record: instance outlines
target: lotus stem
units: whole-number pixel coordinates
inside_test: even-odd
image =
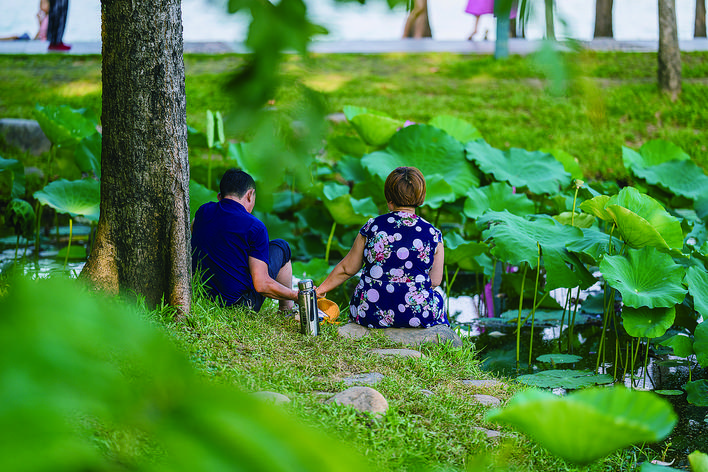
[[[599,374],[600,356],[602,355],[604,361],[604,352],[606,344],[605,342],[605,338],[610,307],[610,301],[614,299],[614,289],[612,289],[612,294],[609,300],[608,299],[604,305],[605,309],[603,315],[603,324],[600,341],[598,352],[598,355],[596,367],[596,370]],[[607,294],[607,286],[605,286],[604,295],[606,298]]]
[[[36,217],[36,222],[35,245],[35,256],[38,257],[40,249],[40,238],[41,216],[42,212],[44,208],[38,200],[36,204],[37,207],[35,211]]]
[[[613,379],[617,379],[617,369],[619,354],[619,341],[616,337],[615,348],[615,355],[614,366]]]
[[[329,259],[329,255],[332,241],[336,226],[336,220],[332,225],[330,233],[328,239],[326,249],[325,257],[325,261],[328,263]]]
[[[578,286],[576,294],[576,301],[575,306],[573,311],[572,320],[570,324],[569,331],[569,345],[568,350],[571,355],[572,353],[572,340],[577,311],[580,303],[579,297],[580,291],[580,287]],[[572,289],[571,292],[572,295]]]
[[[571,289],[568,289],[566,293],[566,299],[563,310],[560,326],[560,332],[558,340],[559,347],[559,351],[562,352],[562,342],[561,338],[562,330],[564,323],[566,312],[569,308],[571,296]]]
[[[576,205],[577,197],[579,190],[582,186],[584,182],[581,180],[576,179],[575,182],[575,191],[574,195],[572,211],[571,218],[571,226],[574,226],[574,220]]]
[[[211,190],[212,168],[212,150],[210,147],[209,149],[208,163],[207,180],[207,187],[210,191]]]
[[[519,303],[519,307],[517,319],[516,344],[516,368],[518,372],[520,368],[520,352],[521,318],[522,310],[525,279],[528,267],[528,264],[524,264],[524,271],[522,277],[520,294]]]
[[[646,387],[647,370],[648,364],[649,341],[649,340],[648,336],[646,339],[646,345],[644,362],[643,371],[643,387],[641,388],[645,389]]]
[[[16,265],[17,261],[17,257],[18,255],[19,243],[20,235],[18,232],[16,240],[16,244],[14,258],[14,262]]]
[[[437,227],[438,225],[439,220],[442,208],[442,203],[441,205],[437,210],[435,219],[435,223],[434,226]]]
[[[63,268],[66,269],[70,252],[72,239],[73,221],[72,217],[69,220],[69,237],[66,255],[65,256],[64,264]]]
[[[630,349],[630,345],[632,341],[630,338],[630,344],[626,344],[626,362],[624,363],[623,378],[623,384],[625,380],[626,379],[627,369],[629,365]]]
[[[529,358],[528,366],[530,374],[532,359],[533,341],[533,337],[535,321],[536,302],[538,290],[540,272],[541,260],[541,250],[540,245],[537,241],[538,254],[537,265],[537,271],[535,283],[533,303],[532,307],[531,316],[531,331],[530,335]]]
[[[446,310],[449,318],[450,312],[449,305],[450,295],[451,289],[454,283],[460,269],[460,266],[457,267],[451,281],[449,281],[448,275],[448,267],[446,264],[444,267],[446,286]]]

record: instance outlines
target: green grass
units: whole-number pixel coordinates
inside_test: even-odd
[[[639,147],[649,139],[667,139],[683,147],[704,170],[708,165],[708,81],[708,53],[683,53],[683,92],[676,102],[658,92],[656,86],[656,53],[606,53],[589,51],[563,54],[562,66],[539,55],[512,57],[505,61],[496,61],[489,56],[449,54],[314,54],[306,60],[291,55],[285,60],[283,86],[274,98],[276,106],[286,107],[297,99],[299,91],[293,84],[298,80],[323,93],[328,113],[336,113],[349,104],[373,108],[402,119],[425,123],[438,114],[450,114],[466,119],[478,127],[487,141],[498,148],[562,149],[577,157],[587,179],[627,179],[628,175],[621,162],[621,146]],[[101,112],[100,56],[48,56],[0,56],[0,117],[31,118],[34,104],[68,104],[74,107],[89,107]],[[236,102],[228,84],[233,72],[245,59],[237,55],[186,55],[187,124],[199,129],[203,128],[206,109],[228,111]],[[331,124],[330,137],[354,134],[347,124]],[[328,144],[326,157],[334,161],[342,154],[335,146]],[[0,146],[0,156],[19,157],[5,146]],[[564,82],[550,81],[547,77],[562,77]]]

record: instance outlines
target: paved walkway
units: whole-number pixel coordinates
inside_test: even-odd
[[[321,41],[312,43],[310,51],[321,53],[352,53],[373,54],[393,52],[411,53],[422,52],[447,52],[465,54],[494,54],[494,41],[440,41],[432,39],[415,40],[409,39],[406,40],[376,41]],[[648,52],[657,52],[658,41],[617,41],[610,39],[599,39],[590,41],[579,41],[578,44],[587,49],[602,51]],[[189,42],[183,47],[186,53],[222,54],[227,53],[247,53],[248,51],[242,43],[210,42]],[[47,43],[38,41],[0,41],[0,54],[47,54]],[[511,54],[528,54],[538,49],[543,42],[536,40],[510,39],[509,48]],[[81,55],[101,53],[101,42],[82,42],[72,44],[71,52],[59,54]],[[696,51],[708,51],[708,38],[679,41],[681,50],[685,52]]]

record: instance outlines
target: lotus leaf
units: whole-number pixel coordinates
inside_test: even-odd
[[[279,218],[279,217],[271,212],[266,213],[254,211],[254,214],[265,224],[268,233],[269,239],[274,239],[279,238],[284,239],[287,241],[293,241],[295,238],[295,225],[293,222]]]
[[[478,260],[479,258],[484,256],[489,248],[485,243],[481,242],[465,240],[459,233],[454,232],[445,235],[444,239],[445,247],[445,264],[453,266],[456,265],[464,270],[477,272],[484,270]]]
[[[327,182],[323,188],[323,201],[334,221],[345,226],[352,225],[362,225],[370,218],[378,215],[378,210],[372,199],[368,198],[359,200],[352,197],[349,193],[349,186],[339,184],[332,182]]]
[[[82,139],[78,144],[74,153],[74,157],[77,165],[80,170],[87,173],[92,172],[100,179],[101,175],[101,160],[102,138],[101,134],[96,132]]]
[[[685,393],[681,390],[654,390],[655,393],[660,395],[667,396],[680,396],[684,394]]]
[[[209,189],[193,180],[189,180],[190,206],[190,219],[193,220],[197,210],[204,204],[208,202],[217,200],[217,195],[215,191]]]
[[[15,234],[29,239],[32,235],[34,231],[35,215],[33,207],[27,202],[23,200],[15,198],[10,201],[5,211],[5,220],[7,225],[13,228]]]
[[[537,361],[554,364],[562,364],[573,363],[581,360],[583,358],[580,356],[569,354],[564,354],[557,353],[553,354],[545,354],[537,357]]]
[[[616,195],[610,198],[605,208],[612,216],[624,241],[632,247],[639,248],[646,246],[653,246],[668,249],[675,248],[680,249],[683,245],[683,233],[679,220],[668,213],[659,202],[631,187],[625,187]]]
[[[703,368],[708,368],[708,320],[705,320],[697,326],[694,332],[694,341],[693,348],[696,354],[698,362]]]
[[[325,259],[313,258],[306,263],[298,261],[293,262],[293,275],[299,279],[308,278],[312,279],[316,285],[321,284],[330,272],[330,265]]]
[[[672,161],[648,168],[633,168],[634,174],[644,179],[650,184],[657,185],[676,195],[682,196],[695,201],[700,200],[708,196],[708,176],[706,176],[701,168],[691,161]]]
[[[34,197],[42,203],[55,209],[57,212],[69,214],[71,217],[82,216],[92,221],[98,221],[100,209],[100,183],[92,179],[86,179],[74,181],[69,181],[61,179],[50,183],[41,190],[35,192]]]
[[[0,183],[3,183],[3,187],[11,189],[10,190],[9,198],[19,198],[23,196],[25,192],[25,181],[24,166],[18,160],[10,159],[5,159],[0,156]]]
[[[650,462],[643,462],[638,472],[671,472],[673,471],[680,472],[681,469],[676,469],[671,467],[660,465],[654,464]]]
[[[476,188],[472,188],[466,193],[467,198],[464,204],[464,214],[471,218],[476,219],[488,210],[495,211],[500,211],[507,210],[511,213],[518,216],[525,216],[534,213],[534,204],[525,194],[521,193],[516,194],[508,184],[501,182],[495,182],[487,186]]]
[[[428,125],[413,125],[402,129],[392,137],[386,149],[368,154],[362,158],[362,164],[370,173],[379,177],[384,181],[391,171],[400,166],[411,166],[416,167],[426,176],[437,174],[441,175],[451,186],[456,197],[461,197],[472,187],[479,186],[479,178],[478,171],[465,159],[463,145],[458,141],[443,131]]]
[[[47,138],[55,145],[61,147],[75,147],[82,139],[95,133],[98,121],[92,113],[84,109],[73,109],[67,105],[42,107],[44,106],[37,105],[34,111],[34,115]]]
[[[692,472],[708,472],[708,454],[699,451],[695,451],[688,455],[689,463],[690,463]]]
[[[580,180],[584,179],[583,173],[578,161],[574,156],[562,150],[554,149],[546,150],[548,149],[541,149],[540,151],[550,154],[558,161],[562,164],[566,172],[570,174],[572,179]]]
[[[462,143],[467,143],[467,142],[482,138],[481,133],[470,123],[462,119],[453,116],[445,115],[433,118],[428,124],[444,131],[448,134]]]
[[[670,161],[679,160],[691,160],[690,156],[681,149],[680,147],[673,143],[665,140],[656,139],[648,141],[641,147],[639,151],[642,157],[645,168],[646,167],[659,164]]]
[[[606,254],[614,254],[619,253],[622,245],[621,241],[614,237],[611,237],[607,234],[595,228],[582,228],[583,237],[569,241],[566,245],[567,249],[574,253],[587,255],[597,262]],[[609,250],[610,242],[610,238],[612,243],[612,251]]]
[[[594,215],[604,221],[613,221],[613,215],[606,211],[605,207],[610,199],[610,197],[606,195],[600,195],[588,200],[586,200],[581,203],[579,207],[582,210],[586,212]]]
[[[690,382],[686,382],[685,388],[688,394],[687,401],[691,404],[698,406],[708,406],[708,380],[704,379]]]
[[[578,464],[586,464],[603,457],[615,450],[637,443],[660,441],[670,434],[678,418],[666,400],[648,392],[635,391],[620,387],[608,388],[592,388],[576,392],[560,397],[547,392],[531,390],[515,395],[506,408],[493,410],[487,414],[487,420],[508,423],[532,437],[552,453],[568,461]]]
[[[693,339],[688,336],[680,335],[675,335],[660,342],[660,345],[665,346],[671,347],[675,356],[682,357],[687,357],[694,354],[693,345]]]
[[[708,272],[692,265],[687,271],[686,276],[686,281],[688,285],[688,289],[694,301],[694,309],[703,316],[704,319],[708,319]]]
[[[648,247],[639,250],[629,249],[627,256],[605,256],[601,262],[599,268],[607,282],[621,293],[623,302],[627,307],[638,308],[644,306],[651,308],[664,307],[671,307],[682,302],[685,297],[686,289],[681,283],[684,273],[684,269],[673,261],[672,257],[653,248]]]
[[[505,211],[503,212],[487,212],[476,221],[479,228],[490,226],[482,232],[485,240],[493,239],[492,254],[501,260],[517,266],[526,261],[532,269],[536,267],[538,256],[538,243],[541,247],[542,256],[547,275],[546,290],[562,287],[568,288],[578,286],[586,288],[595,283],[595,279],[577,257],[567,251],[564,247],[568,242],[583,237],[580,229],[560,224],[552,218],[543,215],[534,219],[522,218]]]
[[[64,247],[57,252],[56,259],[63,259],[82,260],[87,258],[86,248],[83,246],[73,245],[69,247]]]
[[[466,144],[467,158],[475,162],[483,172],[494,175],[496,180],[508,182],[511,186],[528,188],[534,194],[557,194],[561,188],[567,187],[570,183],[570,174],[566,172],[562,164],[551,155],[540,151],[530,152],[523,149],[513,148],[507,151],[497,150],[481,139]]]
[[[369,174],[362,166],[360,158],[349,156],[343,156],[335,165],[335,170],[340,173],[345,180],[357,183],[365,181],[369,179]]]
[[[626,305],[622,311],[623,324],[627,333],[631,336],[639,338],[645,337],[650,338],[656,338],[664,335],[668,329],[672,326],[675,318],[675,307],[661,308],[649,308],[645,307],[637,308],[632,308]]]
[[[394,119],[384,113],[377,111],[359,107],[349,106],[345,106],[343,111],[346,117],[363,140],[369,145],[378,147],[386,145],[394,134],[405,124],[400,120]]]
[[[301,193],[290,191],[292,190],[284,190],[286,191],[277,192],[273,194],[273,206],[272,210],[276,213],[281,213],[286,211],[294,207],[302,200],[303,196]]]
[[[554,216],[554,219],[562,224],[570,226],[578,227],[583,229],[592,227],[595,221],[595,217],[591,214],[586,213],[570,212],[563,212],[559,214]]]
[[[426,195],[424,205],[434,209],[440,208],[445,203],[453,203],[456,199],[455,194],[450,184],[446,181],[444,177],[438,174],[434,174],[426,178]]]
[[[694,208],[696,212],[698,217],[704,220],[708,217],[708,196],[705,196],[695,201]]]
[[[517,377],[517,380],[525,384],[543,388],[552,388],[579,389],[595,385],[612,383],[614,380],[611,375],[603,374],[598,374],[588,371],[583,371],[559,369],[557,370],[549,370],[543,371],[533,374],[524,375]]]

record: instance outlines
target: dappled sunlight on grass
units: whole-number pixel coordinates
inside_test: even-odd
[[[338,90],[348,82],[351,78],[351,76],[343,74],[320,74],[308,77],[302,81],[309,87],[320,92],[334,92]]]
[[[60,95],[66,97],[84,97],[90,95],[101,94],[102,87],[100,82],[87,81],[83,80],[76,80],[56,87],[56,92]]]

